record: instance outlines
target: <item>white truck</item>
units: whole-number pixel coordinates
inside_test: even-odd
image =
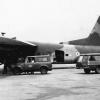
[[[81,68],[85,70],[83,71],[87,74],[88,74],[92,71],[96,71],[94,72],[100,74],[100,54],[84,54],[79,56],[81,57],[78,59],[82,59],[78,61],[76,65],[76,68]]]

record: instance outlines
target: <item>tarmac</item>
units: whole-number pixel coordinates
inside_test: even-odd
[[[92,74],[84,74],[83,70],[82,69],[68,68],[69,69],[65,68],[67,69],[54,69],[51,71],[49,71],[47,75],[42,75],[38,72],[37,72],[33,75],[6,75],[0,76],[0,100],[100,100],[100,74],[90,73]],[[69,67],[71,67],[70,65]]]

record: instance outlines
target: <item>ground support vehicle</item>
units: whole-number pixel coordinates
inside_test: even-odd
[[[80,55],[80,57],[83,56],[82,57],[81,61],[77,62],[76,67],[77,68],[81,68],[85,70],[83,71],[87,74],[88,74],[92,71],[95,71],[95,73],[100,74],[100,54],[84,54],[84,55]]]
[[[40,56],[27,56],[24,62],[20,62],[20,61],[16,64],[11,65],[12,69],[13,69],[13,73],[15,74],[19,74],[24,73],[22,72],[34,74],[35,71],[40,71],[42,75],[43,74],[47,74],[47,72],[52,70],[52,64],[50,60],[50,56],[48,55],[42,55]]]

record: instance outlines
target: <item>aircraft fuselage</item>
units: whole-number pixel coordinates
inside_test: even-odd
[[[55,51],[56,58],[57,62],[73,63],[76,63],[77,62],[77,58],[81,55],[79,54],[92,53],[100,53],[100,46],[91,46],[85,45],[87,46],[81,45],[64,45],[64,47]]]

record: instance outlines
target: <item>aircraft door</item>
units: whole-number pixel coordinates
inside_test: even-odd
[[[59,50],[55,50],[56,61],[59,62],[64,62],[64,51]]]

